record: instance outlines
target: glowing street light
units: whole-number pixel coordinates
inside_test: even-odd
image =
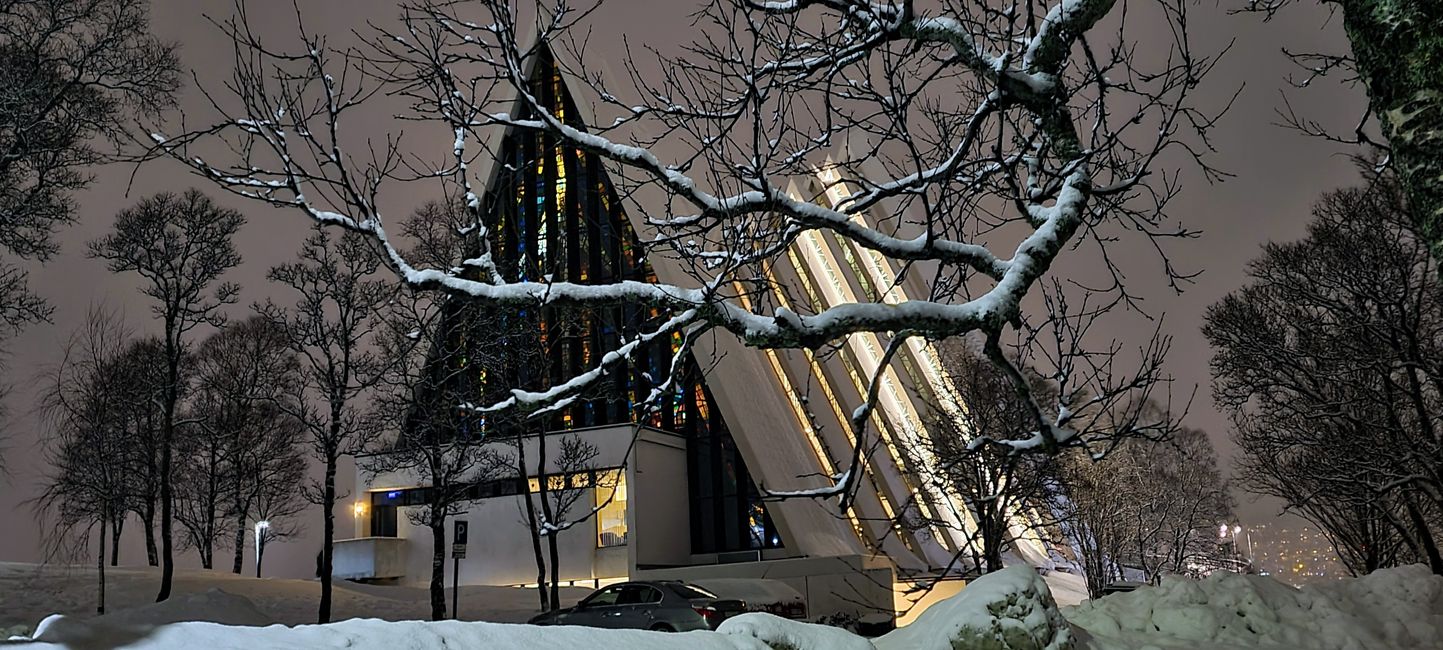
[[[267,520],[261,520],[256,522],[255,527],[256,568],[256,578],[261,577],[261,569],[265,542],[268,535],[270,525]]]

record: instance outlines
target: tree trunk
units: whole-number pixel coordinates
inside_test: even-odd
[[[529,531],[531,535],[532,547],[537,569],[537,587],[539,595],[541,612],[551,611],[548,591],[546,587],[546,569],[540,535],[538,527],[534,497],[529,487],[524,449],[525,442],[524,437],[518,435],[518,470],[523,484],[525,512]]]
[[[113,567],[118,566],[119,547],[125,519],[125,513],[123,512],[112,523],[111,542],[110,565]]]
[[[105,594],[106,590],[105,569],[106,547],[106,521],[108,517],[104,513],[99,519],[100,526],[98,562],[98,589],[97,614],[101,615],[105,614]]]
[[[247,514],[238,499],[235,505],[238,512],[236,523],[236,530],[234,544],[233,573],[239,575],[243,569],[243,560],[246,532],[246,526]]]
[[[436,514],[436,505],[432,505],[433,512],[428,519],[433,538],[433,545],[432,568],[429,587],[432,621],[438,621],[446,619],[446,610],[444,586],[445,570],[445,517]]]
[[[161,560],[162,570],[161,583],[156,602],[167,600],[171,593],[174,574],[174,545],[172,525],[173,521],[172,451],[174,427],[174,418],[179,386],[179,347],[173,340],[175,326],[174,319],[167,317],[166,322],[166,349],[168,364],[167,383],[164,393],[164,411],[162,425],[160,480],[161,514]]]
[[[162,459],[161,464],[161,522],[160,526],[161,540],[161,583],[156,600],[158,602],[166,600],[170,596],[174,573],[174,546],[172,530],[173,514],[172,510],[173,498],[170,476],[171,461],[170,436],[170,424],[164,424]],[[167,410],[173,410],[173,403],[167,406]]]
[[[1435,575],[1443,575],[1443,554],[1441,554],[1427,522],[1412,500],[1404,498],[1405,506],[1416,535],[1420,547],[1428,561],[1430,568]]]
[[[543,432],[538,435],[538,496],[545,521],[549,527],[546,535],[550,573],[548,604],[547,611],[554,611],[559,608],[559,556],[556,537],[558,532],[556,528],[557,524],[549,493],[549,476],[546,470],[546,449],[545,440],[546,434]]]
[[[1443,33],[1437,28],[1443,24],[1443,3],[1436,0],[1342,0],[1345,30],[1350,41],[1358,74],[1365,83],[1371,104],[1370,110],[1380,123],[1415,222],[1436,260],[1443,261],[1443,76],[1438,69],[1443,57]]]
[[[553,530],[547,537],[550,568],[549,595],[551,610],[559,609],[559,553],[557,539],[557,531]]]
[[[148,565],[154,567],[159,565],[158,552],[155,535],[155,518],[156,512],[154,499],[148,497],[143,508],[142,516]]]
[[[334,511],[336,496],[335,480],[337,469],[337,452],[333,449],[327,449],[322,502],[323,518],[323,542],[320,572],[321,593],[318,611],[318,622],[323,624],[331,622],[333,554],[335,530]],[[339,425],[334,423],[331,430],[335,433]]]

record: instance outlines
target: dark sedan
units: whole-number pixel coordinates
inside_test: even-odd
[[[572,625],[605,628],[623,628],[673,632],[714,629],[725,619],[746,611],[746,604],[741,600],[723,599],[700,587],[677,581],[620,582],[598,590],[573,607],[542,614],[531,619],[529,623],[537,625]]]

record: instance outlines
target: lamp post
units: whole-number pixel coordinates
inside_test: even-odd
[[[265,520],[256,521],[255,528],[256,568],[256,578],[261,577],[261,571],[264,549],[264,545],[267,537],[270,524]]]

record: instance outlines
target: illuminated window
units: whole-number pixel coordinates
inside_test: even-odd
[[[627,487],[624,474],[619,469],[597,474],[597,485],[594,493],[597,510],[596,517],[598,529],[598,547],[612,547],[625,545],[627,541],[626,507],[627,503]]]

